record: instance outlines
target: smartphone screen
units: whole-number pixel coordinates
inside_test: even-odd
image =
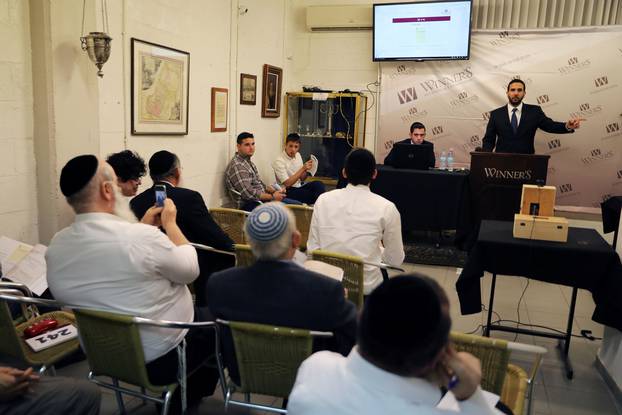
[[[158,207],[162,207],[167,196],[166,193],[166,186],[164,185],[155,185],[155,198],[156,206]]]

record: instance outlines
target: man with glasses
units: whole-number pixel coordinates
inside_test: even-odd
[[[138,188],[141,184],[141,178],[146,174],[146,168],[144,160],[135,152],[129,150],[125,150],[120,152],[109,155],[106,161],[113,169],[117,177],[117,183],[121,190],[123,196],[130,197],[136,195]]]

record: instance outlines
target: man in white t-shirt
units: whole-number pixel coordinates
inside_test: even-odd
[[[54,236],[46,252],[47,276],[50,291],[57,300],[73,306],[100,309],[147,318],[188,322],[209,319],[209,311],[194,308],[191,295],[187,287],[199,274],[197,254],[176,223],[176,208],[172,200],[166,199],[163,207],[151,207],[145,214],[141,223],[136,223],[126,198],[122,197],[114,171],[110,165],[93,155],[81,155],[72,159],[63,167],[60,179],[61,190],[76,214],[74,222]],[[177,372],[177,356],[176,347],[185,338],[187,342],[188,373],[214,351],[214,339],[205,331],[193,331],[141,326],[140,333],[148,374],[153,384],[161,385],[176,382]],[[212,392],[218,378],[217,371],[200,368],[189,380],[189,400],[200,399],[200,395],[193,395],[193,384],[200,384],[207,393]],[[160,231],[156,225],[162,226],[166,234]]]
[[[323,183],[318,181],[314,181],[303,183],[308,176],[312,166],[312,160],[304,162],[299,152],[300,146],[300,136],[296,133],[290,133],[286,138],[285,149],[272,164],[276,179],[279,184],[287,189],[287,197],[308,204],[314,204],[320,194],[325,193],[325,188]]]

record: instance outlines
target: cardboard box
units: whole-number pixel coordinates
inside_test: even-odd
[[[554,208],[556,192],[556,188],[551,186],[523,185],[522,192],[520,213],[524,215],[528,215],[548,217],[554,216]]]
[[[515,238],[563,242],[567,242],[568,230],[568,223],[567,219],[561,217],[545,216],[535,216],[519,214],[515,214],[513,232]]]

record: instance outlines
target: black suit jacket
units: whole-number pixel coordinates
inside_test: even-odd
[[[322,331],[333,331],[334,338],[314,341],[314,350],[328,349],[347,355],[355,343],[356,335],[356,306],[345,298],[343,286],[335,280],[305,269],[291,261],[257,261],[253,266],[232,268],[213,274],[208,283],[208,304],[210,311],[216,318]],[[223,352],[230,370],[235,375],[234,380],[238,380],[233,346],[229,331],[224,331],[223,336],[224,348]]]
[[[527,104],[523,104],[522,112],[516,135],[513,133],[506,105],[496,109],[490,113],[490,117],[483,140],[483,151],[491,151],[507,153],[535,154],[534,142],[535,134],[538,128],[550,133],[563,134],[573,132],[566,129],[565,123],[553,121],[545,115],[540,106]]]
[[[434,143],[424,140],[420,145],[424,145],[431,146],[432,150],[429,162],[429,166],[433,167],[435,166]],[[394,152],[392,148],[388,155],[385,157],[384,162],[385,165],[394,166],[394,156],[395,158]],[[394,144],[412,143],[411,137],[406,139],[402,140]]]
[[[177,224],[183,233],[189,241],[206,245],[222,250],[233,251],[233,241],[218,225],[211,216],[200,193],[192,190],[173,186],[165,182],[155,184],[165,184],[168,197],[175,203],[177,210]],[[197,250],[200,274],[193,284],[196,296],[197,306],[205,306],[206,297],[205,292],[207,280],[212,273],[235,265],[235,258],[231,256],[209,252]],[[153,186],[132,199],[130,203],[131,208],[137,217],[141,218],[149,208],[155,204],[155,191]]]

